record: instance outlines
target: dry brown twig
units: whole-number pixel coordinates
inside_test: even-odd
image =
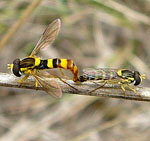
[[[136,89],[137,93],[134,92],[128,89],[127,88],[125,93],[124,93],[120,86],[117,85],[107,84],[103,87],[94,91],[91,93],[89,92],[100,86],[91,82],[85,82],[81,84],[77,84],[73,82],[70,80],[65,80],[69,85],[66,85],[65,83],[56,78],[58,81],[62,89],[62,92],[65,93],[82,95],[95,96],[104,97],[115,98],[132,100],[143,101],[150,101],[150,88],[142,87],[137,87]],[[31,77],[27,80],[21,85],[17,81],[21,79],[17,77],[16,77],[12,74],[4,73],[0,73],[0,86],[9,87],[19,88],[23,88],[37,90],[42,90],[42,86],[41,88],[40,86],[36,88],[35,86],[35,82],[34,78]],[[77,89],[74,89],[69,86],[70,85],[76,88]],[[51,78],[46,78],[49,79]]]

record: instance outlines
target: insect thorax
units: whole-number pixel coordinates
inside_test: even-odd
[[[140,84],[141,83],[141,79],[143,79],[139,76],[141,76],[139,72],[137,71],[132,71],[125,69],[120,69],[120,71],[119,69],[117,73],[122,79],[122,83],[127,83],[128,84],[133,83],[135,86]]]
[[[20,59],[16,59],[13,61],[13,65],[12,70],[15,76],[20,77],[22,74],[23,73],[30,69],[34,68],[35,66],[35,58],[27,57],[29,58]]]

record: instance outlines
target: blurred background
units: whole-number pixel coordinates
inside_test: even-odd
[[[99,67],[126,68],[133,70],[137,70],[141,73],[146,74],[147,78],[140,86],[150,87],[150,0],[144,0],[76,0],[35,0],[31,2],[30,0],[0,0],[0,72],[10,72],[7,68],[7,64],[12,62],[15,58],[22,58],[28,56],[35,46],[41,35],[47,26],[56,18],[60,18],[62,22],[60,33],[54,43],[45,51],[41,51],[39,55],[43,58],[55,58],[57,57],[73,59],[79,68],[81,73],[83,68],[91,67],[95,68]],[[118,140],[125,141],[149,141],[150,135],[150,104],[147,102],[140,102],[98,97],[63,94],[62,99],[55,99],[51,97],[44,92],[31,90],[0,87],[0,140],[9,141],[57,141],[75,140],[88,141],[100,141],[105,140],[114,141]]]

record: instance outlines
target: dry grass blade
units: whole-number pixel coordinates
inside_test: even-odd
[[[0,43],[0,48],[2,48],[6,45],[9,40],[17,30],[23,23],[31,14],[36,7],[40,4],[41,0],[34,0],[32,4],[31,2],[31,6],[30,4],[29,6],[24,12],[20,19],[14,24],[4,36],[1,40]]]
[[[143,14],[131,9],[124,5],[118,3],[118,2],[107,0],[109,1],[95,0],[95,2],[102,3],[109,7],[110,7],[118,11],[124,15],[128,18],[133,22],[139,23],[140,22],[144,23],[148,25],[150,24],[150,18],[147,16]]]

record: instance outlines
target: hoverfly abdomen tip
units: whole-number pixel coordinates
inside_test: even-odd
[[[80,78],[73,78],[73,81],[77,83],[84,82],[80,80]]]
[[[79,81],[82,82],[86,81],[87,79],[83,76],[82,75],[79,77]]]

